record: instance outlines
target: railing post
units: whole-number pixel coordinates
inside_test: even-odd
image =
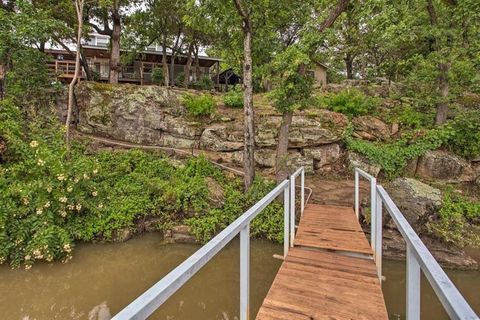
[[[375,211],[376,219],[376,225],[375,249],[374,253],[375,257],[375,261],[377,268],[377,273],[381,284],[382,278],[382,239],[383,217],[383,202],[380,196],[376,192],[376,207]]]
[[[359,174],[357,170],[355,170],[355,174],[354,191],[354,203],[355,213],[358,221],[359,217]]]
[[[250,280],[250,236],[249,232],[250,224],[248,223],[240,232],[240,320],[249,320],[249,302]]]
[[[301,174],[301,216],[303,215],[305,204],[305,171],[306,170],[302,169]]]
[[[406,287],[406,320],[419,320],[420,318],[420,266],[413,251],[411,247],[407,243],[407,255],[406,264],[407,262],[406,275],[407,280]]]
[[[288,233],[289,225],[289,205],[290,205],[289,201],[290,199],[289,195],[290,189],[289,191],[291,181],[289,181],[289,183],[285,186],[283,198],[284,198],[284,258],[286,258],[288,252],[289,244],[289,231]]]
[[[371,246],[374,253],[377,251],[377,241],[376,243],[377,236],[376,234],[378,229],[377,228],[377,223],[378,225],[376,210],[377,212],[376,199],[377,192],[376,189],[376,178],[372,178],[370,181],[370,205],[371,238]]]
[[[295,199],[295,185],[296,179],[294,175],[291,175],[290,178],[290,245],[292,248],[294,244],[295,230],[295,217],[296,213],[294,212],[296,211],[295,204],[296,206]]]

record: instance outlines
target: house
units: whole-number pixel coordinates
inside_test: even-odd
[[[321,63],[315,62],[310,70],[307,71],[310,73],[314,80],[314,87],[325,87],[327,84],[327,71],[328,67],[325,65]]]
[[[127,83],[148,84],[152,84],[152,78],[153,70],[162,68],[162,58],[163,50],[160,46],[152,45],[145,48],[145,50],[137,54],[134,61],[123,65],[119,75],[119,82]],[[81,46],[88,62],[89,68],[94,73],[96,81],[108,81],[110,52],[109,47],[109,37],[97,34],[92,34],[90,38]],[[52,48],[44,51],[54,57],[49,66],[60,80],[67,81],[72,78],[75,72],[75,51],[68,52],[67,50]],[[198,56],[198,61],[193,61],[191,69],[191,80],[195,81],[198,74],[199,78],[207,76],[213,80],[217,87],[219,82],[219,69],[220,59],[204,56]],[[180,55],[175,57],[173,70],[170,70],[172,78],[175,79],[179,73],[184,72],[185,65],[187,64],[187,57]],[[167,62],[169,67],[171,66],[172,54],[167,49]],[[86,78],[84,70],[82,70],[81,80]],[[129,54],[128,50],[122,50],[121,55]],[[198,71],[195,69],[198,65]]]

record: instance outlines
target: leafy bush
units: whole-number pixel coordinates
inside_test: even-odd
[[[186,222],[191,228],[191,232],[202,242],[206,242],[218,232],[226,227],[275,187],[275,183],[258,178],[247,192],[243,192],[240,186],[230,186],[226,189],[225,198],[225,203],[222,209],[213,209],[203,216],[197,216],[187,219]],[[283,242],[283,205],[278,202],[273,202],[266,208],[252,221],[251,228],[251,232],[252,236],[263,237],[278,242]]]
[[[462,247],[468,246],[479,247],[480,245],[480,227],[477,222],[480,218],[480,203],[475,203],[462,198],[462,197],[449,191],[445,194],[442,208],[440,209],[438,219],[428,223],[427,226],[428,230],[440,239],[446,243],[450,243]]]
[[[164,74],[163,70],[159,68],[154,68],[152,74],[152,83],[158,85],[163,85],[164,83]]]
[[[342,113],[350,117],[364,115],[374,110],[378,102],[376,98],[369,97],[359,90],[355,89],[348,89],[335,93],[329,93],[319,98],[319,102],[321,106],[325,107],[330,110]]]
[[[181,72],[177,74],[175,78],[175,85],[178,86],[183,86],[185,81],[185,73],[183,72]]]
[[[212,114],[216,106],[215,102],[212,96],[208,94],[204,94],[196,95],[186,94],[184,97],[184,103],[186,108],[188,112],[194,116],[208,116]]]
[[[480,111],[471,111],[459,115],[447,125],[452,130],[452,134],[447,141],[446,145],[449,149],[458,154],[465,157],[471,157],[471,158],[480,156]]]
[[[399,140],[389,143],[372,142],[348,137],[346,139],[347,148],[352,151],[359,153],[366,157],[370,161],[379,165],[384,171],[388,178],[392,178],[401,174],[408,161],[417,157],[424,155],[427,151],[434,150],[438,148],[447,141],[451,133],[449,129],[433,129],[425,132],[420,131],[413,134],[409,137],[406,136]]]
[[[214,84],[210,77],[206,75],[204,75],[198,80],[192,83],[191,82],[191,87],[198,90],[209,90],[213,89],[214,85]]]
[[[395,113],[394,117],[395,121],[401,124],[403,128],[412,129],[418,129],[422,128],[431,127],[433,123],[434,119],[434,114],[431,112],[420,111],[412,106],[407,104],[408,105],[402,105],[394,111]]]
[[[235,88],[227,92],[224,96],[224,102],[225,106],[233,108],[242,108],[244,103],[243,102],[243,93],[240,87],[235,87]]]

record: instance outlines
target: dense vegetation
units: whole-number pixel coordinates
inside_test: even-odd
[[[255,186],[246,193],[242,191],[241,181],[229,178],[202,157],[188,159],[185,164],[177,165],[161,154],[138,151],[101,151],[91,154],[82,143],[73,143],[71,151],[67,152],[60,128],[54,121],[26,123],[25,114],[10,100],[2,100],[0,104],[0,134],[6,146],[0,174],[0,263],[7,262],[14,266],[25,265],[28,269],[35,261],[42,260],[50,261],[70,259],[75,240],[91,241],[95,240],[110,241],[116,238],[116,233],[127,228],[135,230],[139,223],[154,219],[158,230],[163,230],[186,220],[200,241],[207,240],[267,193],[273,184],[262,180],[255,181]],[[252,234],[282,242],[282,207],[273,203],[252,225]],[[220,203],[215,203],[211,198],[209,183],[215,183],[225,194]]]

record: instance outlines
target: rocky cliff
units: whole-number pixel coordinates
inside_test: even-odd
[[[224,108],[219,104],[215,115],[210,117],[196,118],[189,115],[182,103],[182,95],[186,92],[179,90],[170,90],[156,86],[134,86],[124,85],[114,86],[105,84],[83,82],[76,90],[78,110],[78,119],[77,130],[84,132],[136,143],[186,149],[200,149],[213,153],[217,161],[241,164],[243,156],[243,110]],[[348,120],[344,115],[324,110],[314,109],[296,113],[293,118],[289,138],[289,156],[288,164],[292,167],[305,166],[307,172],[321,171],[326,172],[330,171],[337,165],[341,165],[342,148],[341,141],[348,125]],[[257,110],[255,117],[256,133],[255,139],[257,147],[255,156],[258,167],[273,168],[277,143],[277,134],[281,121],[281,115],[268,106]]]

